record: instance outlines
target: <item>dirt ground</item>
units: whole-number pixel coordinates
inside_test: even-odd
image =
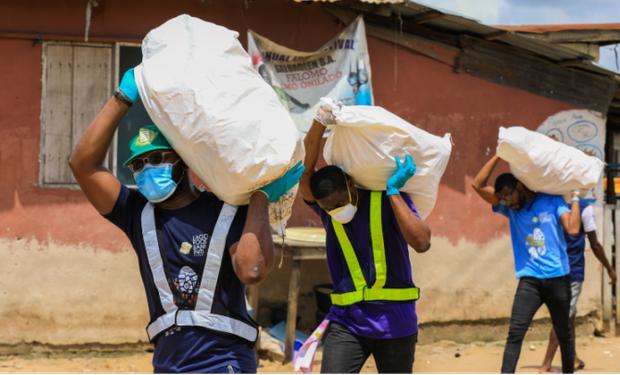
[[[57,353],[7,357],[0,357],[0,373],[119,373],[123,374],[144,373],[152,373],[153,369],[151,363],[152,353],[113,353],[92,352],[85,354],[70,354]],[[442,341],[429,345],[419,345],[416,351],[416,359],[413,373],[499,373],[503,350],[503,342],[460,344],[449,341]],[[620,373],[620,338],[578,337],[577,342],[577,353],[586,364],[585,368],[577,373]],[[546,342],[532,341],[524,343],[517,369],[517,373],[537,373],[546,349]],[[284,365],[266,360],[261,360],[259,373],[293,373],[292,364]],[[376,367],[371,357],[364,366],[362,373],[377,373]],[[314,373],[320,373],[320,356],[318,353],[315,363]],[[559,351],[552,364],[557,368],[561,369]]]

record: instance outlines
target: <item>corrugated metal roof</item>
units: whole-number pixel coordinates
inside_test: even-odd
[[[376,8],[374,12],[384,16],[394,15],[399,16],[406,22],[411,22],[441,31],[456,34],[466,34],[509,45],[554,62],[568,64],[575,67],[611,77],[616,77],[618,73],[590,63],[595,57],[561,45],[537,39],[508,30],[485,24],[450,11],[444,10],[433,6],[407,0],[365,0],[359,1],[347,0],[343,1],[321,0],[309,0],[316,2],[329,2],[342,6],[356,8],[356,5],[366,7],[365,11],[373,12],[372,8]],[[293,0],[299,2],[306,0]]]
[[[492,26],[483,24],[477,21],[452,13],[446,13],[439,11],[445,15],[440,18],[434,19],[424,23],[425,26],[431,27],[454,33],[472,35],[480,37],[485,39],[489,38],[530,52],[536,55],[558,62],[568,60],[593,60],[592,56],[583,53],[564,46],[552,44]],[[393,9],[401,12],[401,16],[406,14],[409,17],[413,17],[434,8],[429,7],[409,1],[402,1],[400,4],[392,5]]]
[[[618,86],[617,82],[604,76],[592,74],[580,70],[563,68],[552,62],[532,56],[502,45],[471,36],[463,35],[458,37],[463,49],[456,61],[455,72],[465,72],[476,77],[574,105],[583,108],[606,112]]]
[[[496,27],[526,35],[542,41],[553,43],[589,43],[599,45],[606,45],[620,43],[620,24],[581,24],[579,25],[543,25],[521,26],[496,26]]]
[[[620,23],[609,23],[605,24],[576,24],[554,25],[521,25],[517,26],[505,25],[496,25],[495,27],[516,32],[537,33],[543,33],[561,31],[571,31],[594,30],[620,30]]]
[[[389,32],[390,38],[400,18],[401,36],[396,38],[398,43],[422,54],[454,67],[456,71],[466,71],[473,76],[586,108],[597,110],[607,114],[608,122],[620,125],[620,90],[618,86],[620,72],[603,67],[593,61],[595,57],[544,39],[550,34],[581,33],[588,31],[603,35],[587,36],[595,43],[601,44],[615,40],[619,24],[534,26],[527,30],[523,27],[499,27],[487,25],[459,14],[421,3],[405,0],[308,0],[323,3],[326,10],[346,23],[351,22],[362,12],[367,20],[367,33],[383,39]],[[502,70],[504,65],[510,65],[507,71]],[[587,37],[579,34],[581,40]],[[573,29],[583,27],[582,31]],[[552,27],[559,30],[550,31]],[[572,34],[570,40],[576,39]],[[556,80],[551,82],[549,76]],[[487,62],[481,64],[481,59]],[[517,34],[522,32],[531,34]]]

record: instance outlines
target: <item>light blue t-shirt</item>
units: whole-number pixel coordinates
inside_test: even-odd
[[[521,209],[517,211],[501,203],[499,207],[493,207],[493,212],[498,212],[509,218],[516,272],[516,277],[519,278],[528,276],[543,279],[558,277],[567,275],[570,271],[563,228],[560,223],[560,215],[571,211],[562,197],[538,193],[537,195]]]

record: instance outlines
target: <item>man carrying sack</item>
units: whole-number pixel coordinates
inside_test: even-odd
[[[286,193],[300,178],[303,168],[293,168],[282,177],[253,193],[248,206],[231,206],[218,199],[214,194],[198,190],[191,179],[188,167],[154,125],[143,127],[129,145],[133,156],[123,164],[133,171],[139,191],[128,188],[120,183],[103,164],[117,127],[134,102],[140,99],[132,68],[125,74],[118,90],[90,125],[76,146],[70,164],[73,174],[90,203],[108,220],[125,232],[136,251],[147,298],[151,320],[147,328],[148,339],[155,344],[153,363],[155,373],[191,372],[222,373],[257,372],[253,348],[258,332],[256,323],[247,315],[244,284],[257,284],[263,281],[274,263],[275,254],[269,225],[268,204]]]
[[[596,257],[606,269],[612,285],[616,283],[617,278],[616,273],[610,263],[605,254],[603,247],[597,238],[596,231],[596,225],[593,207],[585,201],[580,201],[581,219],[582,223],[578,236],[572,236],[564,233],[567,246],[567,253],[569,260],[571,284],[570,321],[573,336],[575,336],[575,320],[577,312],[577,303],[582,290],[585,274],[585,253],[586,236],[588,239],[593,253]],[[549,373],[557,373],[556,369],[552,367],[552,362],[558,347],[559,343],[557,335],[552,327],[550,334],[549,343],[542,366],[539,370],[540,374]],[[575,370],[584,368],[585,364],[575,352],[575,362],[574,366]]]
[[[398,191],[415,173],[416,167],[408,155],[404,165],[396,158],[397,171],[387,183],[386,191],[370,191],[357,188],[354,182],[337,166],[327,166],[315,172],[314,168],[319,156],[321,140],[328,124],[335,124],[328,108],[318,110],[317,116],[304,140],[306,151],[305,163],[307,167],[300,181],[300,190],[305,201],[321,218],[326,231],[326,253],[331,278],[335,288],[331,296],[333,305],[326,319],[331,322],[324,346],[321,373],[359,373],[367,358],[372,354],[380,373],[412,373],[418,328],[415,302],[419,297],[419,289],[413,284],[408,244],[418,253],[426,252],[430,247],[431,232],[429,226],[419,217],[410,197]]]
[[[514,374],[520,354],[523,339],[535,314],[543,303],[548,307],[556,334],[559,339],[562,357],[562,368],[564,373],[574,373],[575,343],[570,327],[569,316],[571,296],[571,288],[570,271],[564,236],[564,232],[574,236],[578,234],[581,223],[578,193],[573,193],[570,210],[561,196],[557,196],[533,192],[509,173],[502,174],[496,179],[494,187],[487,186],[488,179],[500,159],[496,154],[480,171],[474,180],[472,186],[483,199],[492,205],[492,210],[509,218],[516,272],[519,282],[512,309],[508,339],[505,347],[501,372]]]

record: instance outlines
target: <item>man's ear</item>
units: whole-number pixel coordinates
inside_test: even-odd
[[[356,188],[355,184],[353,180],[349,178],[347,182],[349,187],[349,192],[350,190],[351,194],[356,194]]]
[[[525,191],[526,190],[524,185],[519,181],[518,181],[516,185],[517,189],[521,191]]]
[[[355,185],[352,179],[350,178],[348,178],[347,181],[348,186],[351,191],[353,191],[355,189]]]

